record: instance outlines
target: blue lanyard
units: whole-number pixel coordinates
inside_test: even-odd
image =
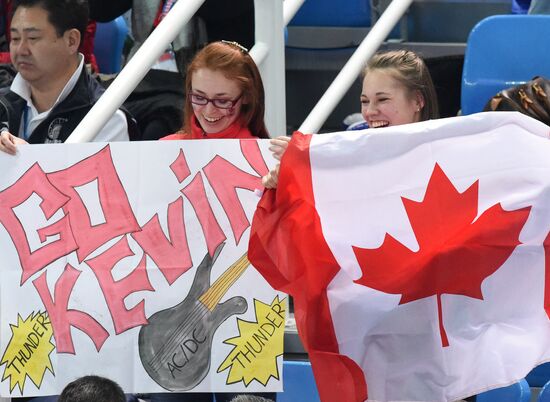
[[[30,134],[29,132],[28,134],[28,127],[29,123],[28,121],[29,109],[29,105],[25,106],[23,113],[23,136],[26,141],[29,138]]]

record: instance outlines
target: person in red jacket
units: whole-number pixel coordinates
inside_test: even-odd
[[[187,68],[186,83],[186,97],[184,109],[184,127],[176,133],[161,138],[161,140],[218,139],[246,139],[269,138],[264,121],[264,88],[258,68],[246,49],[235,42],[220,41],[211,43],[197,53]],[[163,393],[165,394],[150,394],[150,402],[213,402],[213,394],[209,393]],[[234,398],[235,394],[217,392],[215,401],[220,402],[227,402]],[[272,401],[276,400],[276,393],[256,394],[265,397]]]
[[[187,71],[185,88],[186,98],[184,109],[184,127],[180,131],[161,139],[264,138],[269,138],[264,119],[265,106],[264,101],[264,88],[258,68],[246,49],[235,42],[220,41],[211,43],[198,52],[189,65]]]

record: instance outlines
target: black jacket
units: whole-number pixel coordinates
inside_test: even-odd
[[[254,10],[254,0],[206,0],[196,13],[201,18],[221,20],[229,18],[234,18],[243,14],[253,12]],[[133,0],[89,0],[90,18],[102,22],[108,22],[123,14],[132,8]]]
[[[104,91],[103,87],[84,68],[75,86],[66,98],[52,109],[46,119],[39,124],[27,140],[30,143],[55,143],[64,142],[78,125]],[[18,135],[22,117],[26,104],[25,100],[10,90],[0,97],[0,127],[5,127],[14,135]],[[131,139],[137,139],[136,124],[132,117],[125,111],[128,124],[128,129]]]
[[[254,8],[254,0],[206,0],[197,11],[196,16],[201,17],[205,24],[208,42],[223,40],[236,41],[250,49],[254,44],[255,21]],[[107,22],[112,20],[121,15],[132,8],[133,4],[133,0],[89,0],[90,18],[102,22]],[[152,30],[153,26],[147,28]]]

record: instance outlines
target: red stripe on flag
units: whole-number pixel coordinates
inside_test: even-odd
[[[311,136],[295,132],[281,164],[278,189],[266,191],[259,203],[253,219],[248,254],[250,261],[274,288],[292,295],[294,299],[296,321],[300,337],[309,355],[320,396],[322,401],[331,402],[337,401],[354,402],[364,401],[367,397],[367,388],[361,368],[352,360],[340,354],[331,316],[326,291],[327,287],[340,269],[322,234],[320,219],[316,211],[312,183],[309,150]]]

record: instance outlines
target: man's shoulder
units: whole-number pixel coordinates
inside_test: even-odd
[[[104,91],[104,90],[100,83],[83,68],[75,83],[66,97],[60,102],[55,104],[53,108],[54,114],[71,112],[69,113],[73,114],[83,110],[87,112],[97,101]]]
[[[0,97],[5,98],[9,100],[13,100],[24,99],[10,89],[10,87],[2,87],[4,88],[0,88]]]
[[[13,111],[22,110],[26,102],[24,99],[14,92],[8,87],[0,88],[0,103],[5,107],[0,109],[2,112],[4,108],[8,108]]]
[[[76,92],[80,94],[85,93],[89,96],[89,100],[93,103],[95,103],[103,93],[105,90],[103,86],[89,73],[85,67],[84,67],[74,88],[72,92]]]

